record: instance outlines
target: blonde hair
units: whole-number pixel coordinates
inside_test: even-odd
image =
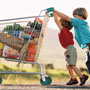
[[[86,20],[88,16],[88,13],[86,9],[84,8],[76,8],[73,12],[73,16],[76,15],[80,16],[84,19]]]

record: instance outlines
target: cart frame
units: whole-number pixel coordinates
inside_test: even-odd
[[[40,75],[40,81],[41,85],[50,85],[52,81],[52,80],[49,76],[45,74],[45,69],[44,65],[41,64],[37,62],[38,60],[38,56],[39,58],[40,51],[42,44],[43,40],[46,30],[49,19],[49,14],[45,13],[44,20],[43,25],[42,23],[42,28],[40,34],[38,44],[36,49],[36,53],[34,57],[34,62],[27,61],[16,59],[12,59],[4,57],[0,57],[3,58],[5,58],[5,60],[10,61],[18,62],[17,69],[17,71],[0,71],[0,74],[31,74]],[[19,71],[20,65],[20,64],[24,64],[25,63],[38,65],[40,68],[40,72],[25,72]],[[18,18],[12,19],[7,19],[6,21],[19,19],[23,19],[26,17],[22,18]],[[8,24],[6,23],[1,23],[0,25],[4,24]],[[4,21],[6,20],[0,20],[0,22]],[[2,81],[2,78],[0,78],[0,81]],[[29,18],[28,16],[27,18]]]

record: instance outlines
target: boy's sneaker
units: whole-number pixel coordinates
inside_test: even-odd
[[[78,80],[76,78],[74,79],[71,78],[66,84],[67,85],[71,85],[79,83],[78,82]]]
[[[85,84],[86,80],[87,82],[88,76],[87,75],[83,75],[80,79],[81,83],[80,82],[80,86]]]

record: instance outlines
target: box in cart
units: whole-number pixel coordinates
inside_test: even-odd
[[[0,43],[0,56],[2,56],[3,52],[4,44],[2,43]]]
[[[33,44],[29,45],[29,46],[26,58],[25,60],[27,61],[34,62],[34,58],[36,51],[36,45],[34,44]]]

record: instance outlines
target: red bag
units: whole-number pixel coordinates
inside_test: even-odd
[[[36,50],[36,45],[35,44],[31,44],[28,49],[28,53],[27,56],[26,61],[29,61],[34,62],[34,58]]]

